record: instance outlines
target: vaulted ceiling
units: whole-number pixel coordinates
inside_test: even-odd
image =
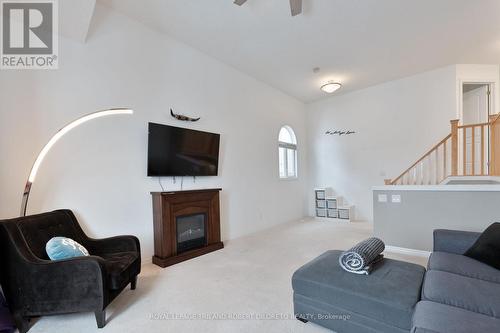
[[[80,42],[85,42],[93,16],[96,0],[74,0],[70,1],[58,1],[59,17],[59,32],[64,36]]]
[[[318,89],[327,80],[340,80],[344,86],[338,93],[343,93],[454,63],[500,63],[500,0],[303,0],[303,14],[294,17],[290,15],[289,0],[248,0],[242,7],[234,5],[232,0],[97,0],[148,26],[185,43],[305,102],[312,102],[328,96]],[[313,73],[313,67],[320,67],[319,73]]]

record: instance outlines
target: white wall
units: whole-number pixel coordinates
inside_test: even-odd
[[[85,229],[91,236],[102,237],[120,234],[135,234],[141,239],[144,259],[149,261],[153,251],[152,214],[150,191],[160,191],[157,179],[146,178],[147,136],[147,122],[155,122],[188,127],[221,133],[220,177],[198,178],[195,184],[191,178],[185,178],[184,189],[222,187],[222,235],[225,240],[305,216],[306,136],[304,105],[292,98],[225,65],[185,45],[168,38],[98,4],[92,30],[86,44],[60,39],[60,69],[53,71],[0,71],[0,152],[2,159],[0,170],[0,219],[18,216],[23,186],[35,156],[52,134],[68,122],[84,114],[109,107],[127,106],[136,110],[133,116],[110,117],[87,123],[63,138],[49,154],[33,187],[28,211],[34,213],[67,207],[75,211]],[[300,179],[296,181],[278,181],[277,138],[279,129],[285,123],[296,131],[300,147]],[[181,123],[168,116],[170,106],[177,112],[202,117],[198,123]],[[180,181],[173,186],[171,178],[163,180],[168,190],[180,189]]]
[[[362,90],[337,96],[309,105],[307,110],[308,120],[309,149],[311,177],[309,187],[309,198],[313,187],[329,186],[355,206],[356,219],[372,221],[372,185],[383,185],[385,178],[395,178],[435,144],[450,132],[450,120],[456,118],[456,66],[450,66],[407,78],[379,85]],[[338,129],[355,130],[356,134],[342,137],[325,135],[325,130]],[[314,205],[310,199],[309,206],[311,215]]]

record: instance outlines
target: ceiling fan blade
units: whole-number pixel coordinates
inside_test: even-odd
[[[240,6],[244,4],[247,0],[235,0],[234,3],[235,4]]]
[[[290,0],[290,4],[292,16],[294,16],[298,15],[302,13],[302,0]]]

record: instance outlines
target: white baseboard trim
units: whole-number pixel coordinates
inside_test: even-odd
[[[407,248],[392,246],[385,246],[385,250],[389,252],[399,253],[402,254],[415,256],[424,257],[428,258],[432,252],[420,250]]]

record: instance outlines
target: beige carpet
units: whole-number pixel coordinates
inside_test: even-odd
[[[94,315],[90,313],[45,317],[36,321],[30,332],[114,333],[137,332],[292,332],[330,332],[312,323],[302,324],[293,318],[291,279],[292,273],[300,266],[329,249],[347,249],[355,243],[371,235],[371,225],[364,223],[344,224],[307,220],[282,225],[253,235],[227,242],[225,249],[164,269],[150,264],[144,265],[136,291],[126,290],[108,308],[108,322],[103,330],[97,330]],[[386,253],[387,257],[410,261],[425,265],[427,259]]]

